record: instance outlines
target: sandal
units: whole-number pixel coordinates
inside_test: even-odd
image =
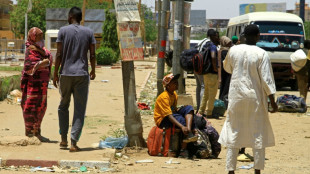
[[[60,143],[60,147],[63,148],[67,148],[68,146],[68,142],[63,141],[61,142]]]
[[[250,162],[252,160],[249,158],[244,154],[240,154],[237,158],[237,161],[248,162]]]
[[[42,136],[40,135],[36,137],[42,142],[50,142],[50,139]]]
[[[82,150],[77,146],[71,146],[69,150],[69,152],[78,152]]]

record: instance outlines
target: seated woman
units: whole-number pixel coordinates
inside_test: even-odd
[[[38,27],[34,27],[29,30],[26,45],[24,68],[22,72],[21,85],[22,97],[21,104],[25,125],[25,132],[26,136],[30,137],[35,136],[42,142],[48,142],[50,139],[41,136],[41,123],[45,114],[47,106],[47,91],[51,69],[52,61],[52,57],[49,51],[44,48],[43,32]]]

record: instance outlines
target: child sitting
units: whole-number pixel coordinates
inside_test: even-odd
[[[180,128],[185,136],[184,137],[181,152],[186,148],[186,143],[194,142],[197,141],[198,137],[193,135],[194,126],[193,125],[193,119],[194,111],[193,107],[189,105],[181,107],[178,111],[177,106],[177,101],[178,97],[176,92],[174,91],[178,89],[178,79],[181,74],[173,75],[172,73],[167,75],[163,78],[163,84],[166,90],[158,96],[156,100],[154,112],[154,118],[156,125],[160,128],[169,128],[175,125]]]

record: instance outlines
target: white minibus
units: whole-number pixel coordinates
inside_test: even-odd
[[[295,51],[303,46],[305,35],[304,29],[303,22],[301,18],[294,14],[279,12],[253,12],[255,13],[250,13],[236,17],[230,19],[228,24],[227,31],[227,36],[230,38],[235,35],[240,37],[245,27],[250,24],[255,24],[259,27],[260,33],[260,40],[256,45],[267,51],[271,60],[277,87],[288,86],[295,91],[297,88],[297,84],[296,79],[291,68],[290,61],[290,55]]]

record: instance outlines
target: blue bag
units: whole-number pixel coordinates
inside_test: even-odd
[[[214,104],[214,108],[212,114],[214,116],[224,116],[226,109],[225,103],[221,100],[217,99],[218,100],[215,100]]]

